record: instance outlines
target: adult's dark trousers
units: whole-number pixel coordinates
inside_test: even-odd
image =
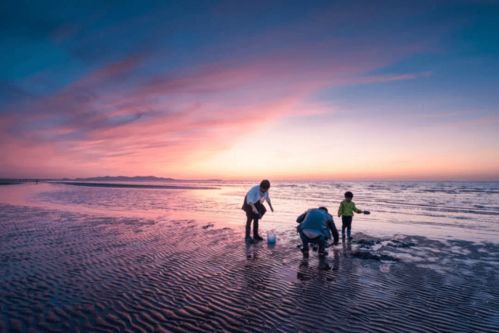
[[[258,214],[254,213],[252,208],[251,205],[247,204],[243,205],[243,210],[245,211],[247,219],[246,222],[246,228],[245,233],[246,237],[249,237],[251,233],[251,225],[253,221],[253,235],[254,237],[259,236],[259,221],[263,216],[266,212],[266,208],[265,207],[261,202],[258,202],[254,204],[258,212]]]
[[[301,230],[300,229],[299,234],[303,244],[303,248],[306,252],[309,248],[309,243],[314,243],[319,245],[319,253],[324,253],[327,240],[326,242],[326,237],[323,235],[319,235],[313,238],[309,238],[304,232],[305,231]]]

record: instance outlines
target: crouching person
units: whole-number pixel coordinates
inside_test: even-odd
[[[333,218],[328,212],[327,207],[322,207],[318,208],[313,208],[308,210],[299,216],[296,221],[300,224],[297,228],[300,235],[303,245],[302,251],[305,257],[309,255],[309,243],[317,243],[319,247],[319,256],[323,256],[327,255],[325,248],[328,239],[331,239],[331,233],[334,239],[334,243],[337,244],[339,239],[338,232],[334,223]]]

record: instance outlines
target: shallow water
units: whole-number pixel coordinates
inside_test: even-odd
[[[498,184],[429,183],[277,184],[270,190],[277,213],[266,215],[261,227],[265,230],[275,229],[278,239],[275,248],[263,243],[247,247],[242,241],[242,220],[241,201],[248,184],[220,184],[209,190],[173,189],[99,188],[56,184],[18,185],[0,187],[0,322],[0,332],[26,332],[171,331],[186,332],[245,331],[418,332],[494,332],[499,325],[499,280],[496,273],[499,265],[498,212]],[[353,190],[358,207],[372,210],[371,216],[357,216],[354,221],[355,241],[330,247],[328,259],[319,260],[314,252],[305,260],[299,251],[294,219],[303,209],[323,204],[335,208],[345,189]]]
[[[358,215],[354,218],[353,230],[379,236],[392,236],[399,233],[425,236],[436,239],[459,239],[477,241],[499,242],[499,182],[368,182],[346,183],[324,182],[276,182],[271,189],[271,196],[276,213],[267,212],[262,224],[263,228],[285,231],[294,227],[296,216],[311,207],[327,206],[332,214],[336,213],[344,192],[350,189],[355,195],[354,200],[359,208],[371,211],[371,215]],[[241,226],[244,222],[244,214],[240,209],[244,195],[252,184],[220,182],[188,183],[175,182],[155,184],[146,183],[141,185],[185,186],[190,188],[173,189],[84,187],[56,184],[0,186],[0,202],[20,204],[47,208],[51,208],[118,216],[156,217],[167,214],[206,221],[210,220],[220,225],[232,227],[242,230]],[[342,223],[336,217],[336,223],[339,227]],[[190,189],[193,187],[203,187],[207,189]]]

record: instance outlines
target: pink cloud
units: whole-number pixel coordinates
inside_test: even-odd
[[[426,71],[424,72],[412,73],[408,73],[392,75],[380,75],[366,76],[359,80],[357,83],[378,83],[396,81],[406,80],[410,80],[424,77],[428,77],[432,76],[432,72],[430,71]]]
[[[386,47],[385,52],[369,49],[349,54],[334,52],[335,45],[313,45],[315,47],[299,49],[292,55],[281,51],[242,61],[235,60],[204,65],[157,75],[151,78],[132,78],[147,60],[146,55],[135,55],[99,69],[72,83],[54,95],[19,106],[10,122],[20,125],[9,138],[9,143],[0,144],[9,157],[0,167],[0,171],[9,170],[27,171],[30,165],[53,171],[53,175],[68,175],[84,168],[86,174],[98,174],[104,171],[126,173],[129,166],[153,172],[164,166],[188,162],[195,158],[228,147],[234,139],[247,134],[260,126],[284,117],[297,116],[311,116],[329,111],[325,106],[307,104],[306,100],[322,89],[345,84],[380,82],[413,79],[430,73],[417,73],[392,76],[363,76],[368,72],[385,65],[410,51]],[[26,122],[34,125],[34,129],[21,129]],[[331,48],[327,56],[316,48]],[[35,162],[43,158],[42,164]],[[46,127],[36,125],[45,123]]]

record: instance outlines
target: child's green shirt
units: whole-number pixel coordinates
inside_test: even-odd
[[[340,205],[338,212],[338,216],[353,216],[353,213],[358,211],[360,209],[358,209],[353,201],[348,202],[345,200],[343,200]]]

